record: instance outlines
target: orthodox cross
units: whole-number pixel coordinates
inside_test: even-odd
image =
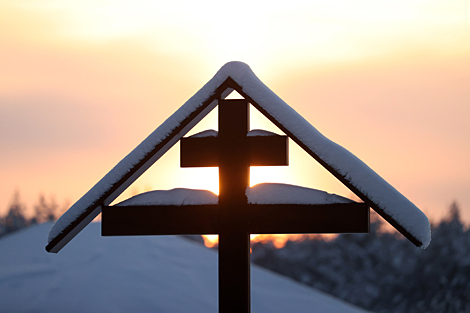
[[[142,235],[219,234],[218,252],[219,265],[219,313],[250,313],[250,234],[327,233],[357,233],[369,231],[369,207],[364,203],[312,204],[308,205],[290,204],[273,204],[265,205],[248,203],[246,193],[249,183],[250,166],[265,166],[288,165],[288,140],[286,136],[247,136],[249,129],[249,103],[246,99],[219,100],[219,128],[217,137],[190,137],[181,139],[181,167],[198,167],[217,166],[219,170],[219,204],[200,205],[116,206],[105,206],[102,210],[102,236]]]

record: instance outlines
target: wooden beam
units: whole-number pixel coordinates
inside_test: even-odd
[[[247,137],[249,147],[250,159],[250,166],[283,166],[288,165],[288,136],[275,135],[273,136],[253,136]]]
[[[190,137],[186,138],[180,138],[180,167],[216,167],[219,165],[218,156],[218,137]]]
[[[167,205],[160,206],[107,206],[102,208],[102,236],[127,236],[150,235],[186,235],[215,234],[219,233],[218,213],[217,211],[218,205],[187,205],[183,206]]]
[[[183,136],[200,120],[211,111],[214,101],[224,96],[227,96],[232,89],[229,85],[229,80],[226,80],[207,98],[203,101],[201,105],[182,121],[179,126],[172,130],[170,134],[158,144],[135,164],[130,168],[128,172],[108,188],[97,196],[95,201],[91,202],[85,210],[58,235],[49,242],[45,249],[49,252],[57,253],[59,251],[93,219],[89,218],[99,214],[101,206],[108,205],[115,199],[147,169],[155,162],[169,149]]]
[[[230,208],[234,212],[246,212],[244,218],[247,222],[240,221],[241,226],[233,231],[249,234],[332,233],[369,233],[369,207],[364,203],[340,203],[338,204],[314,205],[284,204],[268,204],[264,205],[252,204],[243,204]],[[178,206],[172,205],[150,206],[108,206],[102,208],[102,236],[172,235],[220,234],[218,205],[213,205],[192,205]]]
[[[249,213],[248,232],[251,234],[274,234],[307,233],[369,233],[369,207],[364,203],[357,203],[345,203],[317,205],[285,204],[249,205]]]
[[[249,185],[249,174],[250,170],[249,151],[246,138],[249,128],[249,105],[247,100],[219,100],[219,152],[219,223],[220,227],[218,253],[219,263],[219,313],[250,313],[250,235],[246,232],[247,210],[247,199],[245,193],[246,189]]]
[[[250,166],[279,166],[288,165],[288,136],[275,135],[273,136],[254,136],[246,137],[246,141],[248,146]],[[218,144],[218,137],[189,137],[180,139],[180,167],[215,167],[219,166],[219,162],[218,153],[219,149]]]

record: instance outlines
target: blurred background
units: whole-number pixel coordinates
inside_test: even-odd
[[[238,1],[234,3],[215,1],[73,1],[32,0],[28,1],[0,1],[0,214],[6,214],[11,203],[19,199],[30,215],[42,198],[65,209],[84,194],[116,164],[197,91],[227,62],[237,60],[247,63],[264,83],[326,136],[355,154],[425,212],[431,220],[440,221],[455,200],[460,205],[462,220],[470,222],[470,163],[468,159],[470,148],[470,2],[464,0],[388,1],[288,1]],[[217,192],[217,169],[179,169],[178,146],[174,148],[124,193],[123,198],[147,190],[182,187],[210,189]],[[346,196],[353,195],[300,149],[291,144],[290,166],[285,168],[257,168],[252,170],[252,184],[264,181],[290,183],[324,190]],[[252,127],[269,129],[270,125],[254,112],[252,116]],[[196,130],[218,127],[214,112]]]

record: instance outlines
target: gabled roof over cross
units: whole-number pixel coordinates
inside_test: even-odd
[[[345,149],[325,137],[293,109],[261,82],[246,64],[239,62],[231,62],[224,65],[211,80],[120,162],[81,198],[55,223],[50,232],[46,248],[47,252],[58,252],[64,246],[99,214],[103,206],[107,206],[115,199],[217,105],[219,99],[223,99],[231,92],[235,90],[332,174],[401,233],[416,245],[424,248],[428,246],[431,240],[429,220],[417,207],[359,159]]]

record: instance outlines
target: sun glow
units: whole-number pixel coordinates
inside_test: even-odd
[[[216,247],[218,244],[218,235],[202,235],[203,240],[206,247],[211,248]]]
[[[52,29],[63,40],[81,40],[95,44],[122,40],[141,41],[153,50],[204,62],[219,65],[231,60],[241,60],[257,67],[258,72],[271,72],[273,59],[276,63],[297,64],[322,64],[326,62],[349,61],[368,55],[378,55],[400,49],[407,44],[426,46],[433,43],[442,49],[442,42],[448,43],[448,32],[436,31],[430,37],[426,26],[439,31],[444,26],[450,29],[457,27],[468,27],[468,17],[466,13],[469,5],[463,1],[451,5],[444,2],[410,1],[379,2],[371,0],[355,1],[337,0],[321,3],[309,1],[290,1],[289,5],[241,0],[236,4],[211,0],[193,1],[181,0],[168,2],[142,0],[100,1],[70,1],[34,0],[10,6],[24,11],[39,12],[58,24]],[[460,49],[469,47],[465,40],[459,40]],[[454,43],[454,50],[458,48]]]
[[[332,240],[338,236],[335,234],[261,234],[252,234],[250,238],[251,243],[264,243],[262,244],[273,243],[274,247],[278,249],[282,248],[286,245],[288,241],[296,242],[300,242],[306,240]],[[202,235],[204,242],[206,247],[211,248],[217,247],[218,243],[218,235]]]

